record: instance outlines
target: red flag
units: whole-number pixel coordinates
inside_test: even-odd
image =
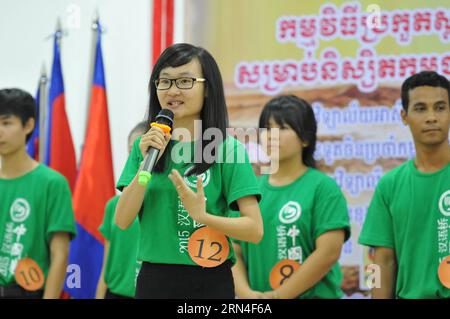
[[[152,56],[152,67],[157,60],[164,49],[173,44],[174,12],[174,0],[153,0],[153,20],[152,45],[153,49]]]
[[[51,80],[50,84],[49,97],[48,122],[47,146],[45,158],[45,163],[52,168],[59,172],[67,178],[72,191],[75,183],[76,175],[76,157],[68,120],[65,107],[64,85],[63,81],[60,54],[60,48],[59,44],[62,34],[58,30],[55,35],[54,44],[54,55]]]
[[[73,197],[73,201],[76,221],[87,231],[99,241],[103,243],[103,237],[98,230],[103,218],[103,214],[105,206],[108,200],[115,195],[115,187],[113,173],[109,120],[107,102],[100,38],[100,30],[99,32],[96,54],[96,59],[89,111],[85,142],[83,148],[75,190]]]
[[[101,269],[103,258],[103,237],[98,229],[102,222],[106,202],[115,195],[109,121],[104,73],[101,49],[101,28],[98,22],[98,34],[95,65],[86,136],[81,158],[78,176],[73,197],[74,208],[77,225],[77,236],[71,243],[69,257],[69,263],[79,265],[82,271],[82,288],[72,288],[66,287],[66,291],[75,298],[94,298],[97,284]]]

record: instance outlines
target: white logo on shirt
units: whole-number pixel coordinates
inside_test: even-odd
[[[447,217],[449,217],[450,215],[450,190],[448,190],[442,194],[439,200],[439,209],[442,214]]]
[[[301,214],[301,207],[299,203],[292,201],[290,201],[282,207],[279,213],[279,219],[282,223],[287,224],[293,223],[298,220]]]
[[[188,177],[184,176],[184,179],[187,184],[191,187],[196,188],[197,186],[197,179],[197,175],[192,175]],[[210,180],[210,173],[209,168],[207,171],[199,175],[198,176],[202,178],[202,182],[204,187],[206,187],[208,184]]]
[[[13,203],[10,209],[10,215],[13,222],[21,223],[27,219],[30,213],[30,206],[26,199],[21,198],[17,198]]]

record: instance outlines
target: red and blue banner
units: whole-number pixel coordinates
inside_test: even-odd
[[[60,53],[60,40],[62,35],[61,31],[56,31],[54,38],[54,56],[50,83],[49,96],[48,115],[47,138],[45,159],[44,163],[64,175],[68,181],[71,189],[73,192],[76,176],[76,160],[75,151],[65,107],[64,83],[62,73]]]
[[[110,131],[105,81],[101,44],[101,28],[98,22],[98,32],[93,80],[85,142],[83,147],[78,176],[73,197],[73,202],[77,227],[77,236],[71,243],[69,257],[69,264],[75,264],[79,266],[81,271],[80,287],[71,288],[65,287],[65,289],[72,297],[86,299],[95,297],[96,288],[101,270],[103,258],[103,237],[98,229],[102,222],[106,202],[115,195],[115,188],[113,172]]]

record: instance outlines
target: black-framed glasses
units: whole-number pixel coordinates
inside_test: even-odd
[[[195,82],[204,82],[207,80],[203,78],[201,78],[182,77],[180,78],[172,79],[164,78],[160,78],[154,81],[155,85],[158,90],[166,90],[170,89],[173,83],[175,82],[176,87],[180,89],[189,89],[193,88]]]

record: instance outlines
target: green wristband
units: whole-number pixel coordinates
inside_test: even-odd
[[[151,180],[151,176],[150,172],[145,171],[141,171],[140,173],[139,171],[138,182],[141,186],[147,186],[148,182]]]

